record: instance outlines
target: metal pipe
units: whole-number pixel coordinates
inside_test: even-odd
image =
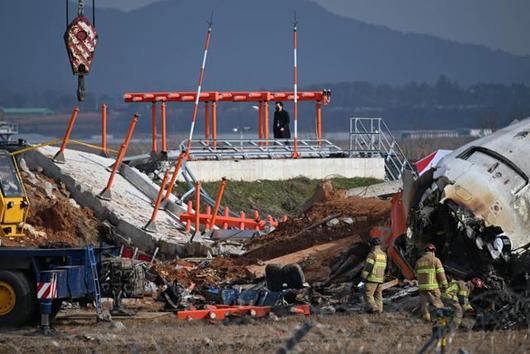
[[[217,195],[213,212],[210,224],[212,228],[215,227],[215,223],[219,209],[224,192],[226,184],[226,179],[227,178],[223,177]]]
[[[297,131],[298,123],[298,83],[297,60],[297,23],[296,14],[295,12],[293,27],[293,43],[294,63],[293,79],[294,93],[293,91],[294,99],[294,150],[292,156],[295,159],[299,157],[298,150],[298,129]]]
[[[71,0],[66,0],[66,28],[68,28],[69,22],[69,1]]]
[[[162,101],[161,108],[161,120],[162,140],[162,153],[167,153],[167,131],[166,120],[166,103]]]
[[[107,144],[107,106],[106,104],[102,104],[102,123],[101,142],[102,154],[107,157],[108,157]]]
[[[191,215],[192,211],[192,202],[190,199],[187,203],[187,214],[190,215]],[[189,233],[191,229],[191,223],[190,219],[187,219],[186,222],[186,232],[188,232]]]
[[[64,152],[69,140],[79,111],[79,107],[75,106],[71,114],[68,125],[67,129],[64,136],[59,150],[53,158],[52,160],[55,162],[60,163],[65,163]]]
[[[96,26],[95,13],[95,0],[92,0],[92,14],[93,20],[92,18],[92,23],[94,27]]]
[[[218,102],[214,101],[212,103],[212,138],[214,147],[216,147],[217,141],[217,103]]]
[[[317,102],[316,105],[316,119],[317,133],[317,137],[318,145],[322,144],[321,143],[322,135],[322,107],[321,102]]]
[[[227,205],[224,209],[224,214],[225,218],[229,217],[230,213],[229,208]],[[222,227],[224,230],[228,229],[228,224],[225,220],[225,223],[224,221]]]
[[[183,160],[185,157],[186,153],[182,150],[178,158],[172,177],[169,183],[167,191],[166,190],[165,200],[169,200],[169,199],[171,195],[179,173],[182,166]]]
[[[263,106],[262,101],[259,101],[258,104],[258,139],[262,140],[264,135],[263,132]],[[259,145],[262,145],[262,142],[259,142]]]
[[[157,107],[155,102],[153,102],[152,105],[151,109],[152,127],[152,152],[155,153],[158,151],[157,142]]]
[[[254,219],[256,223],[255,226],[255,230],[258,231],[260,230],[260,220],[261,222],[259,214],[260,213],[256,210],[254,210]]]
[[[240,230],[244,230],[245,228],[245,220],[246,216],[244,211],[242,211],[240,212],[239,223],[239,228]]]
[[[204,125],[205,133],[205,139],[208,144],[209,136],[210,138],[209,123],[209,102],[207,101],[206,100],[204,108],[205,120],[205,127]]]
[[[154,208],[150,219],[143,229],[147,231],[154,232],[156,231],[156,226],[155,224],[157,215],[164,193],[165,187],[169,174],[169,167],[165,172],[160,187],[154,206]]]
[[[196,234],[200,232],[200,212],[201,206],[200,208],[201,189],[201,185],[199,181],[198,180],[195,184],[195,234]]]
[[[212,29],[212,20],[211,17],[208,23],[208,29],[204,47],[203,60],[201,66],[194,106],[191,126],[190,129],[186,151],[186,159],[189,159],[194,130],[197,118],[198,111],[198,107],[201,93],[202,86],[207,57],[210,41]]]
[[[269,138],[269,103],[270,102],[266,101],[264,103],[264,127],[265,131],[264,132],[265,136],[264,136],[267,141]],[[268,142],[266,142],[266,145],[268,145]]]
[[[211,219],[211,207],[212,206],[208,205],[206,207],[206,215],[205,228],[206,230],[210,230],[211,228],[211,226],[209,222]]]
[[[110,190],[112,186],[115,176],[124,158],[134,131],[135,126],[138,120],[138,114],[135,114],[131,122],[129,127],[128,132],[123,143],[120,148],[119,152],[110,175],[106,186],[103,190],[98,196],[100,199],[109,200],[111,199]]]

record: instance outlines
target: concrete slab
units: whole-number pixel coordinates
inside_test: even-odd
[[[158,247],[161,258],[173,258],[177,256],[189,256],[186,250],[189,237],[183,230],[183,226],[173,212],[159,211],[156,222],[157,232],[150,234],[141,229],[150,218],[153,209],[152,202],[159,188],[146,175],[133,168],[126,168],[127,178],[117,174],[111,189],[112,197],[111,201],[102,200],[96,197],[106,186],[110,173],[107,168],[113,164],[114,160],[90,153],[71,150],[65,150],[65,164],[56,164],[51,159],[58,150],[53,147],[44,147],[28,153],[24,157],[29,167],[34,168],[41,167],[45,174],[64,183],[74,199],[81,205],[92,209],[99,218],[108,220],[114,226],[121,237],[129,241],[135,246],[148,253],[152,253]],[[172,202],[175,212],[186,210]]]
[[[225,177],[230,180],[245,181],[268,180],[285,180],[301,176],[313,179],[322,179],[337,176],[350,178],[357,177],[370,177],[384,180],[385,172],[384,158],[304,158],[302,159],[285,159],[265,160],[261,159],[249,160],[208,160],[188,161],[187,165],[200,180],[204,182],[218,181]]]
[[[352,188],[347,191],[347,196],[356,196],[368,198],[369,197],[382,197],[391,195],[396,193],[403,189],[403,185],[402,180],[398,180],[394,181],[390,181],[376,184],[368,186]]]

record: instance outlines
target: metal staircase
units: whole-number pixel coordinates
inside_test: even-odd
[[[351,117],[350,122],[349,157],[383,157],[385,160],[385,179],[391,181],[400,179],[402,174],[405,170],[409,170],[416,176],[416,172],[403,153],[388,127],[382,118],[371,118]]]

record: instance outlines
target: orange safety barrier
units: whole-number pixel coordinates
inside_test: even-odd
[[[79,107],[75,106],[73,110],[70,117],[68,126],[62,141],[62,143],[59,150],[52,159],[54,162],[59,163],[65,163],[65,160],[64,151],[67,145],[71,135],[75,121],[77,117],[79,111]]]
[[[107,106],[106,104],[102,104],[102,124],[101,141],[102,155],[106,157],[108,157],[107,144]]]
[[[156,222],[156,217],[163,197],[166,184],[169,174],[169,169],[166,169],[164,176],[162,180],[158,194],[155,202],[153,211],[150,219],[143,229],[146,231],[151,232],[156,232],[157,230],[155,222]]]
[[[229,316],[234,316],[232,315],[241,316],[248,315],[252,317],[263,317],[268,315],[272,311],[272,307],[268,306],[239,306],[217,305],[207,305],[203,310],[183,310],[176,313],[177,319],[190,320],[206,319],[215,320],[223,320]],[[290,313],[309,316],[311,313],[309,304],[294,305],[290,310]]]
[[[238,217],[229,215],[229,207],[224,207],[224,216],[216,215],[214,219],[211,210],[206,210],[206,213],[195,212],[193,209],[192,201],[188,201],[187,206],[187,211],[180,215],[180,221],[186,225],[186,230],[188,233],[191,229],[191,224],[194,223],[197,230],[197,222],[201,225],[205,225],[205,228],[212,229],[214,225],[226,230],[230,227],[242,230],[247,229],[257,230],[256,231],[264,230],[268,222],[274,227],[278,227],[278,221],[274,220],[269,214],[265,220],[260,219],[259,214],[254,213],[254,218],[246,218],[246,214],[242,211]],[[283,217],[281,221],[285,221],[287,217]]]
[[[138,114],[135,114],[131,122],[129,127],[128,132],[122,145],[121,146],[114,164],[106,186],[103,190],[97,197],[104,200],[111,201],[111,188],[116,174],[124,158],[134,131],[135,126],[138,120]]]

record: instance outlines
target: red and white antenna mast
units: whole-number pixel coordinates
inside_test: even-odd
[[[188,160],[190,154],[193,136],[194,131],[197,119],[198,113],[199,104],[207,58],[211,35],[212,31],[213,17],[213,11],[208,22],[208,27],[207,34],[204,46],[204,50],[202,62],[200,70],[195,102],[192,117],[192,122],[190,128],[188,139],[185,150],[181,151],[171,179],[169,183],[168,188],[166,192],[165,199],[169,199],[174,187],[177,178],[183,163],[183,159]]]
[[[296,12],[294,13],[293,32],[293,48],[294,60],[293,62],[294,66],[293,75],[294,97],[294,148],[292,156],[294,158],[299,158],[298,147],[298,82],[297,59],[297,23]]]

